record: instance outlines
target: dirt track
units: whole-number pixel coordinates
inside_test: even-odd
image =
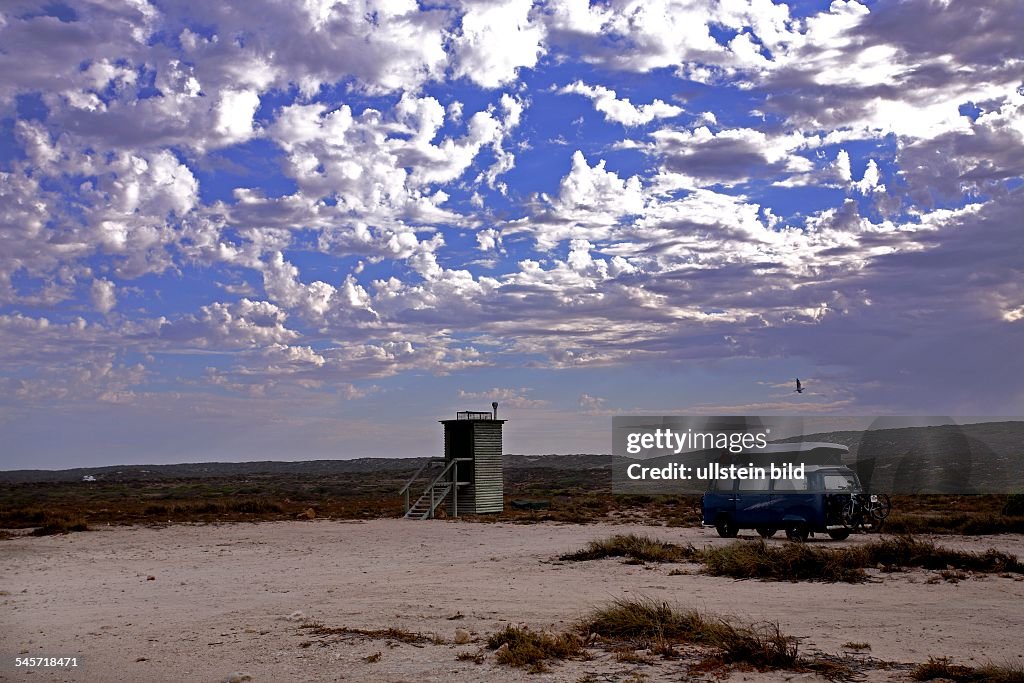
[[[908,663],[944,655],[966,664],[1020,662],[1020,605],[1024,603],[1024,581],[985,574],[955,583],[926,583],[933,571],[877,575],[878,582],[855,585],[742,581],[698,575],[669,576],[679,565],[629,565],[613,559],[569,564],[550,561],[555,556],[611,534],[638,531],[679,543],[709,544],[724,543],[711,530],[610,525],[526,525],[378,520],[364,523],[320,521],[153,528],[110,527],[91,532],[44,538],[23,537],[0,542],[0,654],[83,656],[84,667],[74,672],[0,670],[1,680],[136,681],[220,681],[234,673],[248,673],[253,681],[430,681],[577,680],[590,673],[598,680],[622,680],[640,670],[651,680],[680,680],[680,664],[630,665],[599,655],[594,661],[559,664],[549,674],[531,675],[494,664],[492,656],[482,665],[456,660],[457,653],[478,651],[482,643],[451,645],[456,627],[469,630],[477,639],[511,622],[560,630],[591,609],[618,597],[647,596],[747,621],[778,620],[784,632],[801,638],[801,652],[840,653],[847,642],[868,642],[871,658]],[[439,635],[450,644],[410,645],[353,637],[326,646],[299,626],[309,618],[331,626],[371,629],[394,627]],[[992,547],[1024,555],[1024,536],[936,539],[941,543],[976,550]],[[816,680],[811,674],[737,672],[733,680]],[[904,672],[872,671],[868,680],[904,680]],[[377,663],[363,660],[380,651]]]

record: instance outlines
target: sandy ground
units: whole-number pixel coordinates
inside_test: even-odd
[[[801,652],[841,653],[846,642],[867,642],[871,657],[908,664],[943,655],[965,664],[1021,662],[1023,581],[989,574],[954,583],[927,583],[930,572],[879,575],[877,582],[858,585],[743,581],[697,575],[668,575],[680,565],[629,565],[615,559],[561,564],[552,557],[614,533],[638,531],[679,543],[724,543],[711,530],[619,525],[525,525],[393,520],[351,522],[319,521],[154,528],[109,527],[86,533],[40,538],[21,537],[0,542],[0,680],[63,681],[220,681],[245,673],[254,681],[579,681],[622,681],[640,671],[646,681],[685,680],[681,663],[623,664],[600,652],[594,660],[557,664],[550,673],[533,675],[497,665],[489,655],[483,664],[456,660],[456,654],[480,651],[482,640],[459,646],[452,644],[456,628],[465,628],[478,640],[510,623],[561,630],[591,609],[618,597],[646,596],[745,620],[778,620],[784,632],[801,638]],[[299,628],[308,618],[329,626],[371,629],[394,627],[438,635],[448,643],[415,645],[360,638],[320,639]],[[12,655],[80,655],[84,665],[76,670],[13,670]],[[940,542],[979,551],[991,547],[1024,555],[1024,536],[937,538]],[[730,680],[773,681],[818,679],[812,674],[735,672]],[[906,670],[870,671],[866,680],[906,680]],[[380,651],[378,662],[363,661]]]

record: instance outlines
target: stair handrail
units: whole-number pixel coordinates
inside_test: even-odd
[[[410,507],[409,490],[412,485],[420,476],[423,471],[428,467],[443,461],[443,458],[429,457],[411,477],[398,493],[404,497],[404,502],[405,512],[408,513]]]
[[[472,458],[452,458],[441,472],[431,483],[428,488],[431,488],[440,481],[443,476],[451,469],[454,464],[461,462],[472,461]],[[458,482],[452,482],[453,484]]]
[[[435,509],[447,497],[448,491],[438,500],[435,500],[434,491],[434,487],[444,478],[454,465],[460,462],[468,462],[474,460],[471,458],[453,458],[448,461],[446,465],[433,481],[425,487],[421,498],[425,497],[429,491],[431,499],[428,515],[432,516]],[[405,497],[405,511],[407,515],[410,508],[409,502],[408,487],[412,482],[410,481],[403,490]],[[469,482],[458,482],[453,480],[444,482],[452,489]],[[425,463],[417,473],[417,477],[429,463]]]
[[[399,495],[406,493],[411,486],[426,468],[443,460],[442,458],[430,457],[421,466],[412,476],[408,482],[398,491]]]

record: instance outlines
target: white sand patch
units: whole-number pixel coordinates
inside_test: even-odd
[[[989,574],[952,583],[927,584],[925,571],[879,575],[880,582],[855,585],[742,581],[698,575],[669,576],[679,565],[628,565],[613,559],[576,563],[551,561],[558,554],[577,549],[590,540],[635,531],[678,543],[721,544],[713,530],[623,525],[481,524],[446,521],[385,520],[364,522],[313,521],[157,528],[107,527],[92,532],[41,538],[20,537],[0,543],[0,652],[83,656],[85,668],[73,673],[36,670],[33,681],[221,681],[242,671],[254,681],[574,681],[589,673],[619,681],[635,670],[645,670],[651,680],[681,680],[679,663],[644,668],[615,662],[610,657],[555,665],[551,674],[531,675],[496,665],[491,656],[481,665],[455,659],[458,653],[479,651],[487,635],[509,623],[524,623],[535,629],[564,630],[591,609],[619,597],[646,596],[748,621],[777,620],[785,633],[801,638],[801,652],[841,653],[844,642],[867,642],[873,658],[918,663],[932,656],[949,656],[963,664],[1000,663],[1019,652],[1020,605],[1024,603],[1024,581]],[[355,637],[323,639],[300,629],[306,620],[356,629],[398,628],[440,636],[444,645],[399,643]],[[978,538],[935,537],[941,543],[972,550],[994,547],[1020,555],[1024,547],[1021,535]],[[734,680],[816,680],[784,673],[734,673]],[[868,680],[904,680],[899,672],[873,672]],[[456,628],[468,632],[471,642],[455,646]],[[0,680],[21,680],[25,676],[5,670]],[[844,543],[861,542],[875,537],[856,537]]]

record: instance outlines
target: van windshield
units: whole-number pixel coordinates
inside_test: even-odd
[[[823,481],[825,490],[830,491],[854,491],[859,489],[856,478],[851,475],[839,473],[823,474]]]

